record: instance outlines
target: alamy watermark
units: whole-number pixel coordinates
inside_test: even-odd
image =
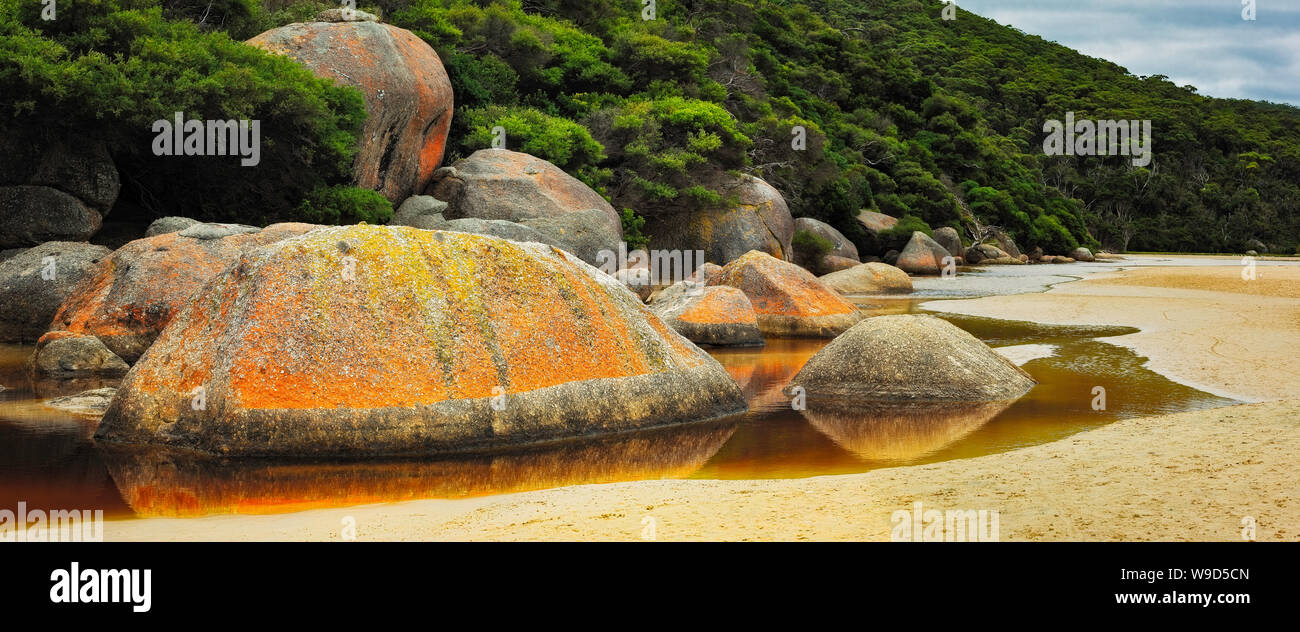
[[[596,253],[597,268],[613,277],[621,270],[627,270],[639,285],[649,285],[666,286],[682,281],[690,282],[689,292],[693,294],[702,293],[704,284],[702,280],[693,279],[694,275],[706,263],[704,250],[670,250],[652,249],[648,251],[640,249],[629,251],[626,242],[620,242],[617,250],[602,249]]]
[[[240,166],[255,166],[260,163],[260,120],[184,120],[184,112],[174,112],[174,121],[163,119],[155,120],[151,129],[157,134],[152,144],[152,151],[155,156],[220,156],[237,155],[241,157]]]
[[[1043,131],[1048,134],[1043,143],[1044,154],[1051,156],[1133,156],[1132,165],[1139,167],[1148,166],[1152,159],[1151,120],[1076,120],[1073,112],[1067,112],[1064,122],[1053,119],[1045,121]]]
[[[999,512],[995,510],[951,510],[923,509],[922,502],[916,501],[911,511],[903,510],[894,511],[891,516],[891,542],[984,542],[999,541]]]
[[[103,510],[82,509],[29,509],[27,503],[21,501],[17,503],[17,510],[0,509],[0,542],[103,542]]]

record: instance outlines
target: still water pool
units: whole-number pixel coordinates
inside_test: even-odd
[[[102,509],[107,517],[193,516],[217,513],[272,513],[313,508],[425,498],[455,498],[583,484],[659,478],[743,479],[853,473],[884,467],[975,457],[1052,441],[1124,418],[1227,405],[1234,402],[1173,382],[1145,368],[1145,359],[1105,340],[1134,330],[1114,327],[1064,327],[946,315],[949,321],[1026,362],[1022,365],[1040,384],[1008,407],[975,408],[940,417],[877,410],[848,417],[796,411],[781,391],[802,366],[827,340],[769,339],[766,347],[755,349],[716,349],[710,351],[744,389],[752,410],[742,417],[726,421],[499,454],[452,458],[345,462],[324,460],[216,459],[145,449],[128,449],[97,445],[91,438],[97,421],[43,406],[43,399],[113,383],[32,384],[22,367],[32,348],[0,345],[0,475],[0,507],[15,507],[20,500],[35,508]],[[917,312],[924,298],[856,300],[871,315]],[[1105,410],[1094,410],[1095,386],[1106,392]]]

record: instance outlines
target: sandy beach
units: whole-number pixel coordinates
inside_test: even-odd
[[[1255,280],[1242,280],[1239,262],[1224,258],[1224,266],[1146,267],[1102,274],[1039,293],[926,303],[927,309],[1055,324],[1124,325],[1142,329],[1138,333],[1105,339],[1148,357],[1150,368],[1201,390],[1256,403],[1118,422],[1051,443],[981,457],[837,476],[757,481],[663,480],[580,486],[462,500],[421,500],[263,516],[229,515],[198,518],[111,521],[104,530],[107,540],[344,540],[353,524],[357,540],[889,540],[892,513],[921,503],[925,509],[998,511],[1001,540],[1242,540],[1243,519],[1257,524],[1257,540],[1296,540],[1300,523],[1300,472],[1294,466],[1300,450],[1300,313],[1300,267],[1259,267]]]

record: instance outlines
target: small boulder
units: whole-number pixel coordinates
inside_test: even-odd
[[[896,264],[899,257],[901,253],[899,251],[891,249],[884,254],[883,258],[883,262],[891,266]]]
[[[687,281],[683,281],[668,287],[658,294],[650,305],[652,311],[676,331],[695,343],[720,346],[763,346],[764,339],[750,300],[741,290],[727,286],[703,286]]]
[[[129,369],[128,365],[95,336],[60,331],[47,333],[39,339],[29,363],[34,373],[42,377],[67,378],[97,376],[123,376]]]
[[[109,404],[117,389],[112,387],[106,387],[97,389],[85,391],[72,395],[58,397],[44,402],[43,405],[76,414],[83,415],[102,416]]]
[[[899,268],[882,263],[865,263],[854,267],[824,275],[818,279],[828,287],[844,294],[884,294],[909,293],[913,291],[913,284],[908,274]]]
[[[196,223],[177,232],[178,236],[202,240],[214,240],[236,235],[251,234],[261,232],[261,228],[253,226],[238,224],[204,223]]]
[[[24,251],[0,263],[0,342],[33,342],[45,333],[59,308],[82,279],[93,272],[100,262],[110,256],[113,251],[101,246],[78,242],[48,242]]]
[[[857,262],[859,255],[856,245],[835,228],[824,222],[811,218],[804,217],[793,220],[794,232],[805,230],[825,239],[832,244],[832,249],[824,255],[849,259]]]
[[[802,387],[810,402],[818,399],[831,406],[869,402],[982,402],[1015,400],[1034,386],[1036,381],[1012,362],[975,337],[948,322],[933,316],[908,314],[868,318],[829,343],[808,361],[792,380],[787,392],[795,386]]]
[[[337,456],[418,455],[487,450],[701,421],[744,413],[748,409],[741,391],[717,361],[667,326],[614,279],[556,248],[467,234],[402,227],[357,225],[325,228],[260,249],[226,269],[181,311],[123,381],[94,435],[100,441],[162,445],[224,455]],[[203,387],[205,407],[191,405],[197,387]]]
[[[416,195],[410,197],[399,206],[388,225],[409,226],[422,229],[435,230],[441,228],[446,222],[444,214],[448,206],[447,203],[428,195]]]
[[[1076,261],[1091,262],[1095,261],[1095,258],[1091,251],[1084,247],[1080,247],[1071,251],[1068,256]]]
[[[911,238],[897,258],[896,267],[910,274],[927,275],[937,275],[941,274],[947,263],[955,264],[955,259],[946,263],[944,258],[951,258],[952,254],[948,250],[933,239],[919,231],[914,231]]]
[[[318,12],[314,17],[315,21],[322,22],[379,22],[378,16],[367,12],[356,9],[333,8]]]
[[[173,216],[166,216],[158,219],[152,222],[147,229],[144,236],[151,237],[158,235],[181,231],[200,223],[198,220],[185,217]]]
[[[952,256],[957,257],[963,256],[965,249],[958,233],[954,228],[948,226],[944,226],[934,230],[933,239],[947,250]]]
[[[994,228],[989,231],[1000,249],[1008,256],[1014,259],[1018,259],[1021,253],[1011,236],[1004,231]]]
[[[752,251],[723,267],[722,271],[708,284],[730,286],[742,290],[749,299],[757,316],[758,325],[764,334],[775,336],[815,337],[835,337],[863,318],[856,307],[825,286],[810,273],[795,264],[782,261],[764,252]]]
[[[706,262],[695,271],[687,280],[706,285],[710,285],[712,281],[720,274],[723,268],[716,264],[710,262]]]

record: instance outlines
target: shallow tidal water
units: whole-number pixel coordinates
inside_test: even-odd
[[[503,453],[452,458],[352,461],[205,458],[157,450],[101,446],[92,441],[96,420],[43,406],[42,400],[114,383],[110,382],[31,383],[22,367],[32,347],[0,344],[0,465],[0,508],[13,508],[22,500],[31,508],[103,509],[107,517],[194,516],[218,513],[272,513],[324,507],[425,498],[456,498],[584,484],[663,478],[736,479],[800,477],[861,472],[879,468],[975,457],[1052,441],[1125,418],[1221,406],[1236,403],[1168,380],[1144,367],[1145,359],[1105,339],[1135,330],[1117,327],[1062,327],[952,315],[940,315],[996,348],[1006,348],[1040,384],[1011,405],[922,412],[878,408],[849,416],[794,410],[781,389],[828,340],[770,339],[764,348],[709,350],[745,391],[752,411],[740,418]],[[950,291],[920,288],[911,298],[853,298],[867,314],[921,313],[924,300],[954,296]],[[1094,410],[1095,386],[1106,389],[1105,409]],[[990,278],[988,285],[1010,286],[1000,278]]]

